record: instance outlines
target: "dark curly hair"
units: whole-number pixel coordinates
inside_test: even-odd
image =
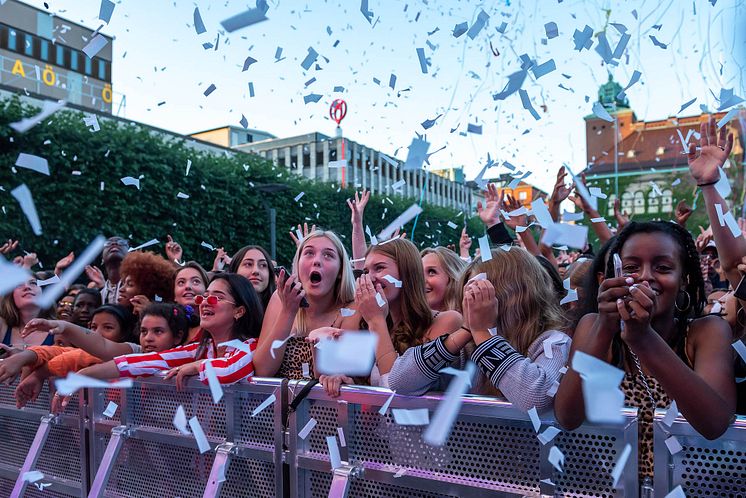
[[[147,306],[140,315],[140,325],[146,316],[154,316],[161,317],[165,319],[174,337],[180,336],[179,345],[184,344],[189,336],[190,321],[190,317],[197,312],[194,311],[188,312],[185,307],[178,304],[166,303],[154,303]]]
[[[692,320],[701,316],[706,302],[705,288],[700,266],[700,259],[692,236],[686,229],[675,223],[666,221],[651,221],[649,222],[631,222],[623,228],[609,248],[605,272],[606,278],[614,278],[613,254],[619,254],[623,246],[632,236],[643,233],[648,234],[660,233],[669,236],[676,242],[680,249],[679,254],[683,277],[685,281],[685,291],[690,297],[681,303],[678,296],[674,314],[677,329],[676,340],[672,347],[677,353],[682,354],[687,327]],[[621,339],[617,336],[614,340],[612,351],[615,358],[621,358]]]
[[[120,270],[122,282],[129,276],[135,282],[141,294],[154,302],[156,294],[164,301],[172,301],[174,286],[174,265],[163,258],[151,252],[134,251],[128,254],[122,263]]]

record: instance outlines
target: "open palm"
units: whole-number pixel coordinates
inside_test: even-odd
[[[730,155],[733,145],[733,135],[728,133],[724,126],[718,135],[715,123],[714,118],[710,117],[709,121],[700,125],[700,150],[698,156],[694,142],[689,147],[688,160],[690,173],[697,183],[701,185],[718,181],[719,177],[719,169]]]

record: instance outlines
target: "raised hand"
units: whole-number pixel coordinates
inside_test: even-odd
[[[683,227],[686,227],[686,223],[689,218],[693,212],[691,207],[682,199],[677,205],[675,211],[675,219],[678,224]]]
[[[102,271],[98,267],[90,265],[85,266],[85,272],[90,281],[94,283],[97,288],[103,288],[105,284],[105,279]]]
[[[29,321],[25,326],[21,332],[21,336],[25,338],[36,332],[43,332],[55,335],[64,333],[68,322],[61,320],[49,320],[40,318],[36,318]]]
[[[166,244],[165,249],[166,254],[169,261],[178,263],[182,261],[183,254],[183,250],[179,243],[174,241],[170,234],[166,236],[168,240]]]
[[[567,199],[572,189],[572,184],[568,185],[565,185],[565,178],[567,174],[564,166],[561,166],[557,173],[556,180],[550,200],[553,204],[554,203],[558,204]]]
[[[284,309],[293,314],[297,313],[301,302],[306,293],[303,289],[301,284],[296,275],[288,275],[285,269],[283,269],[278,276],[277,283],[277,293]]]
[[[22,257],[22,266],[27,269],[29,269],[39,263],[39,261],[36,253],[29,253]]]
[[[347,199],[347,204],[351,211],[351,223],[362,223],[365,208],[369,200],[370,196],[370,191],[364,191],[361,193],[356,191],[354,199]]]
[[[11,252],[17,248],[19,243],[18,239],[14,241],[11,239],[7,239],[9,240],[1,245],[0,246],[0,254],[7,254]]]
[[[470,250],[472,243],[472,241],[468,234],[466,230],[466,226],[464,226],[462,230],[459,242],[460,256],[466,258],[470,257]]]
[[[226,265],[230,265],[232,259],[226,252],[223,247],[221,247],[216,249],[217,252],[213,263],[212,271],[222,271]]]
[[[620,230],[626,225],[630,222],[629,214],[625,211],[621,211],[621,204],[619,199],[615,199],[614,204],[614,215],[616,219],[618,227],[618,230]]]
[[[374,286],[369,275],[363,274],[357,279],[355,295],[355,302],[357,310],[365,321],[369,323],[377,318],[381,318],[385,320],[388,313],[388,305],[380,284]],[[379,306],[377,295],[379,295],[383,301],[383,306]]]
[[[308,224],[304,223],[302,226],[298,224],[297,228],[301,233],[302,237],[300,240],[297,236],[295,232],[291,231],[289,233],[291,238],[297,247],[300,246],[302,240],[309,234],[316,231],[316,226],[317,225],[313,224],[309,232]]]
[[[631,298],[628,300],[617,300],[616,304],[619,314],[625,325],[621,335],[622,339],[628,343],[632,343],[642,340],[647,333],[651,330],[650,325],[651,319],[655,312],[657,301],[657,297],[647,281],[631,285],[629,289]]]
[[[151,304],[150,300],[147,296],[143,295],[136,295],[130,299],[130,303],[133,305],[133,313],[137,316],[141,316],[142,312],[145,308]]]
[[[464,288],[464,295],[462,304],[464,311],[464,321],[468,323],[468,327],[473,331],[481,331],[488,330],[496,326],[497,318],[497,300],[494,287],[489,280],[472,280],[467,283]]]
[[[732,134],[728,134],[724,126],[718,135],[714,118],[711,115],[708,121],[700,124],[700,150],[698,156],[694,142],[689,145],[688,161],[690,173],[698,185],[713,183],[718,181],[720,177],[719,169],[731,153],[734,139]]]
[[[69,254],[62,258],[57,262],[55,266],[54,273],[57,275],[61,274],[63,270],[71,265],[75,258],[74,252],[71,251]]]
[[[493,184],[488,184],[487,189],[483,192],[485,199],[485,203],[483,207],[481,200],[477,202],[477,212],[484,225],[488,228],[500,222],[500,211],[502,196],[502,191],[498,192],[497,187]]]
[[[713,239],[712,227],[708,227],[706,231],[700,226],[700,233],[697,237],[695,241],[695,246],[698,252],[701,253]]]
[[[524,213],[523,215],[513,215],[505,219],[505,224],[510,228],[515,231],[518,226],[528,226],[527,217]],[[505,210],[509,213],[523,207],[519,200],[513,198],[512,196],[508,195],[504,203]]]

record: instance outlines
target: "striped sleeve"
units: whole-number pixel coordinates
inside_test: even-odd
[[[153,375],[159,372],[189,363],[194,362],[199,343],[193,343],[157,353],[158,352],[125,355],[114,358],[115,363],[120,373],[120,377],[133,377]]]
[[[251,353],[246,352],[235,348],[231,351],[225,357],[213,359],[208,359],[201,362],[199,369],[199,377],[202,382],[206,384],[208,383],[206,372],[206,363],[210,362],[218,380],[222,384],[233,384],[251,376],[254,374],[253,353],[257,346],[257,340],[251,339],[245,343],[249,346]]]

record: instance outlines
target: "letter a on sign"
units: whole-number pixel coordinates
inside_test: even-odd
[[[25,78],[26,77],[24,68],[22,63],[20,60],[16,60],[13,67],[12,72],[12,74],[19,74],[23,77]]]

